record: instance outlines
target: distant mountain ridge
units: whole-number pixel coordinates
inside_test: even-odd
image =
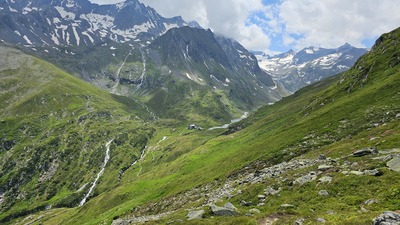
[[[356,61],[360,57],[367,52],[367,49],[353,47],[347,43],[340,47],[335,49],[329,49],[311,46],[296,52],[292,50],[272,57],[261,53],[257,54],[260,66],[266,71],[272,75],[275,80],[283,85],[287,90],[294,92],[303,87],[310,84],[342,72],[350,68]]]

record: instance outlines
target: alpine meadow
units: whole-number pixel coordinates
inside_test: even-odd
[[[166,18],[151,7],[136,0],[127,0],[121,3],[97,4],[87,0],[0,0],[0,224],[54,225],[59,224],[109,224],[116,225],[139,224],[252,224],[267,225],[302,224],[400,225],[400,28],[380,35],[371,48],[355,47],[347,43],[337,48],[310,47],[284,52],[271,56],[261,51],[249,50],[236,40],[200,25],[196,21],[187,22],[180,16]]]

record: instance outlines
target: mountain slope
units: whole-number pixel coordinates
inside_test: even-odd
[[[161,76],[171,76],[180,81],[188,83],[193,91],[199,88],[206,88],[211,92],[217,93],[229,101],[231,105],[242,110],[254,109],[260,105],[275,101],[279,99],[281,94],[268,74],[262,71],[258,66],[256,58],[238,43],[223,37],[217,37],[209,30],[186,27],[170,29],[167,33],[158,38],[148,47],[150,59],[160,67],[165,67],[166,74],[161,74]],[[181,93],[178,94],[190,95],[190,93]],[[217,104],[225,105],[224,101]],[[159,95],[155,96],[159,99]],[[229,114],[228,110],[225,114]]]
[[[250,224],[277,219],[279,224],[291,224],[300,219],[312,225],[323,219],[332,224],[366,224],[383,211],[399,209],[399,173],[389,169],[386,163],[399,155],[399,101],[400,69],[399,52],[400,28],[388,34],[384,34],[369,53],[358,60],[355,67],[340,75],[318,82],[303,89],[271,106],[262,108],[249,118],[232,126],[224,135],[217,131],[183,132],[179,127],[175,130],[159,128],[155,138],[148,145],[148,154],[142,159],[141,164],[128,169],[121,181],[112,189],[93,198],[81,208],[50,210],[39,214],[36,223],[51,224],[75,224],[83,221],[88,224],[110,223],[121,224],[155,219],[154,223],[162,224],[183,221],[187,224]],[[222,205],[230,200],[238,209],[237,217],[213,216],[208,205],[213,204]],[[187,211],[193,209],[205,209],[205,220],[186,221]],[[358,157],[352,155],[353,151],[376,146],[379,153]],[[257,195],[270,192],[271,188],[280,194]],[[317,194],[325,189],[323,196]]]
[[[112,151],[112,160],[104,173],[106,178],[101,181],[106,183],[118,181],[118,171],[124,168],[129,168],[132,162],[139,158],[141,152],[154,131],[151,127],[144,125],[144,121],[151,121],[152,117],[142,105],[125,97],[111,95],[66,73],[46,62],[25,54],[18,50],[2,45],[0,60],[1,109],[0,142],[0,206],[1,212],[0,221],[4,222],[14,217],[22,216],[35,211],[53,207],[76,206],[83,198],[86,193],[93,194],[89,192],[89,188],[102,166],[106,150]],[[111,188],[100,183],[103,190]],[[111,146],[104,147],[112,139]]]
[[[292,50],[272,57],[261,54],[257,55],[261,67],[272,75],[276,81],[282,84],[289,91],[294,92],[303,87],[312,83],[337,74],[346,70],[353,66],[358,58],[367,52],[367,49],[356,48],[348,44],[346,44],[336,49],[330,49],[310,47],[305,48],[298,52]]]

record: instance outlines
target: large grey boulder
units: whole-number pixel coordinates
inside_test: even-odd
[[[326,171],[333,168],[333,166],[331,165],[321,164],[323,165],[319,165],[318,168],[319,171]]]
[[[203,210],[199,210],[195,211],[191,211],[187,214],[188,220],[201,219],[204,217],[205,211]]]
[[[237,208],[230,202],[227,203],[223,206],[228,209],[230,209],[234,211],[237,211]]]
[[[377,148],[366,148],[359,150],[353,153],[354,158],[355,157],[359,157],[372,154],[378,154],[378,152]]]
[[[220,207],[215,205],[211,205],[210,208],[213,214],[217,216],[234,216],[238,214],[233,210],[225,207]]]
[[[374,219],[372,224],[375,225],[400,225],[400,214],[399,214],[395,212],[390,211],[386,211],[379,216]]]
[[[397,157],[393,157],[393,159],[392,159],[388,162],[387,163],[387,167],[388,165],[389,169],[397,172],[400,172],[400,157],[396,156]]]
[[[362,172],[366,175],[373,176],[381,176],[382,174],[382,172],[376,169],[372,169],[374,170],[366,170]]]

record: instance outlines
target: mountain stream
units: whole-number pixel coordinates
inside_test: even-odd
[[[97,175],[97,176],[92,185],[89,189],[89,190],[80,203],[79,206],[83,206],[86,203],[87,199],[92,193],[99,179],[103,174],[106,166],[110,158],[110,146],[113,140],[110,140],[110,141],[106,143],[106,153],[102,167],[100,171]]]

